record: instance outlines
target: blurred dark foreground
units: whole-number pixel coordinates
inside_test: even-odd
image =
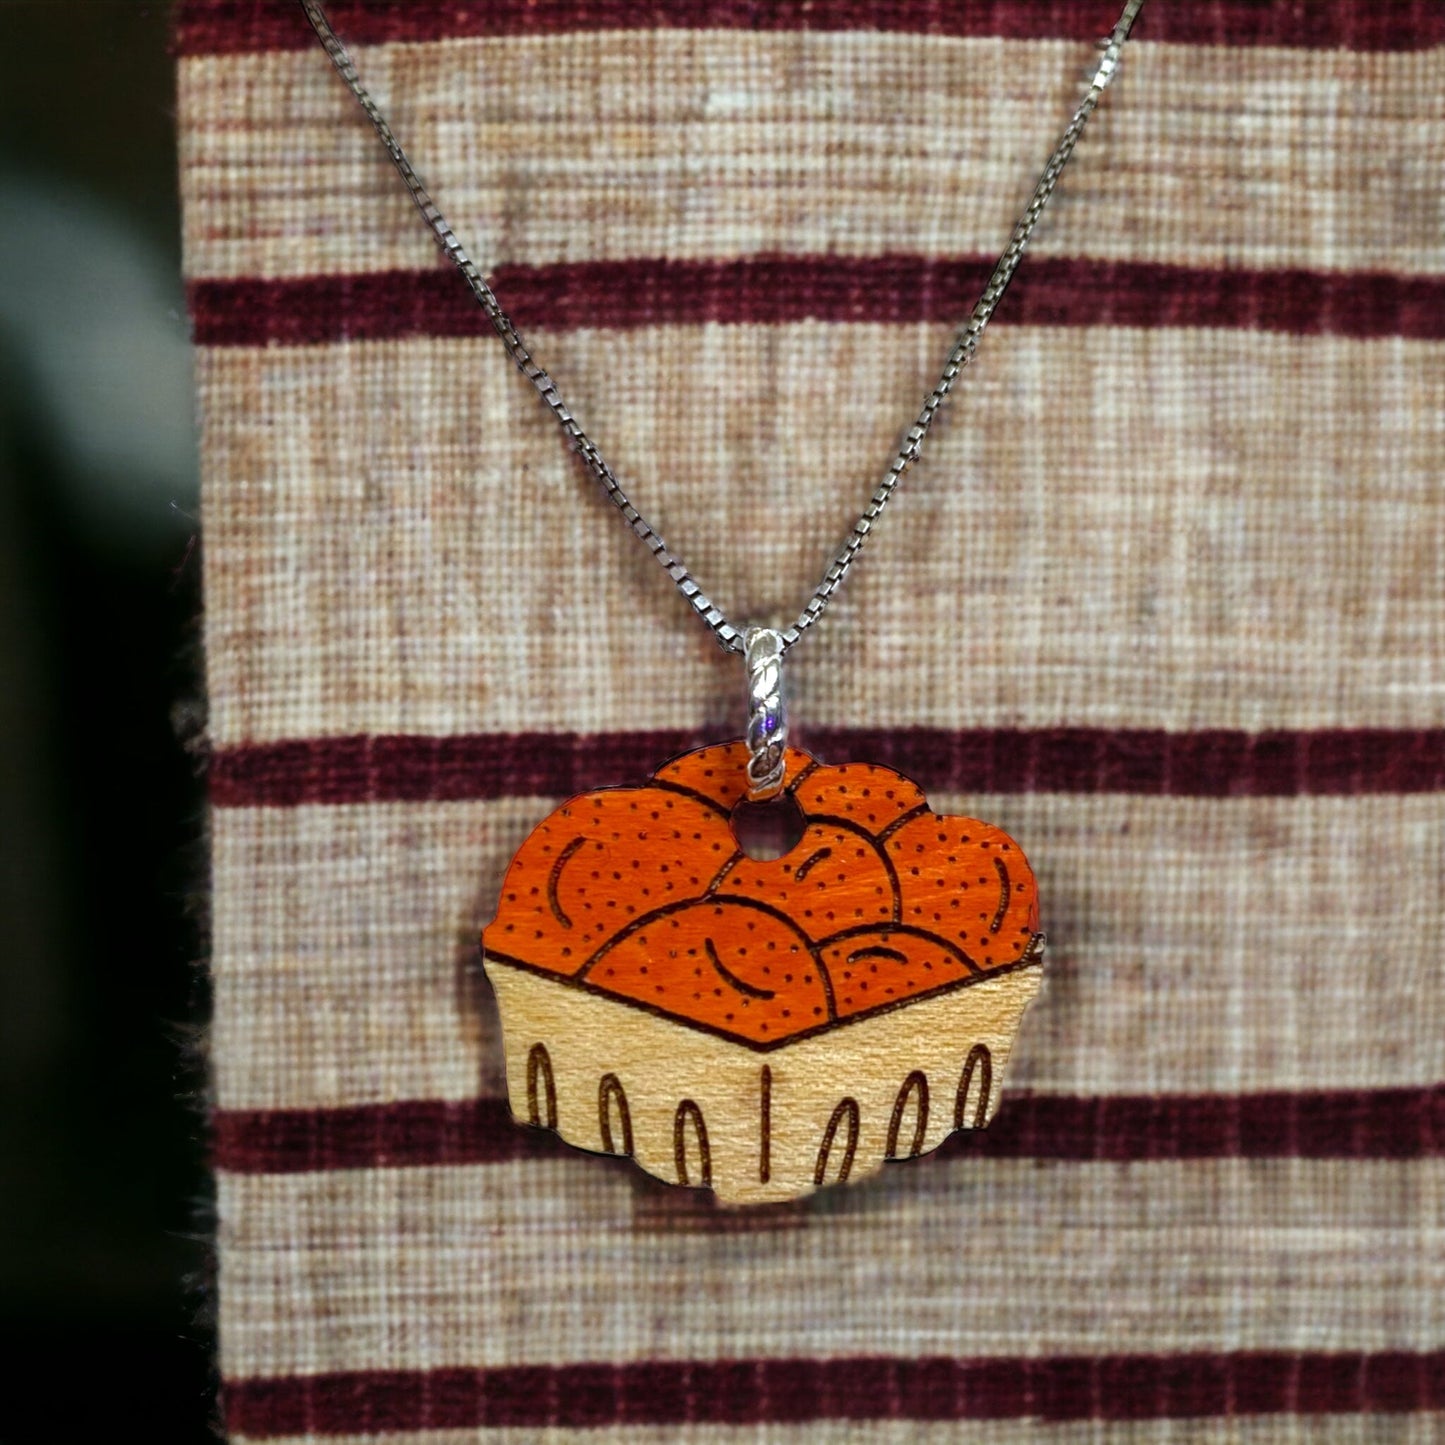
[[[180,739],[199,735],[199,557],[193,541],[196,486],[188,353],[181,292],[167,7],[130,0],[0,0],[0,550],[0,1326],[8,1387],[0,1414],[0,1445],[58,1445],[121,1437],[173,1445],[213,1438],[215,1416],[206,1287],[208,1206],[195,1039],[204,1014],[203,813],[198,764]]]

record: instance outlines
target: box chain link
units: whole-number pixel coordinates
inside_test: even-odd
[[[743,653],[747,628],[731,622],[630,501],[613,470],[571,412],[551,376],[534,358],[493,292],[416,173],[317,0],[299,0],[331,62],[366,114],[445,256],[458,268],[518,368],[553,414],[567,438],[612,503],[725,650]],[[782,651],[792,646],[826,609],[906,472],[918,461],[925,437],[961,373],[970,364],[984,331],[1019,264],[1032,233],[1090,117],[1117,70],[1123,48],[1144,0],[1129,0],[1103,48],[1103,56],[1083,98],[1046,165],[978,301],[953,346],[940,375],[883,478],[794,624],[778,630]]]

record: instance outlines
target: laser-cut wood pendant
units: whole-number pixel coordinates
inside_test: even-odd
[[[482,933],[484,964],[500,1004],[511,1109],[519,1121],[552,1129],[581,1149],[632,1156],[643,1169],[670,1183],[710,1187],[723,1203],[778,1202],[876,1172],[885,1161],[933,1151],[954,1129],[984,1127],[994,1115],[1003,1071],[1023,1014],[1042,981],[1036,881],[1020,848],[1001,830],[969,818],[934,814],[916,785],[885,766],[824,766],[796,748],[787,751],[785,789],[806,820],[801,841],[779,860],[755,861],[740,850],[729,819],[746,791],[747,746],[740,742],[702,748],[667,763],[646,786],[600,790],[570,799],[534,829],[507,870],[496,919]]]

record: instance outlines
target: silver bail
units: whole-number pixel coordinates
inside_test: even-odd
[[[784,645],[780,632],[764,627],[749,627],[744,633],[744,657],[747,670],[748,714],[746,740],[750,755],[747,766],[748,798],[754,802],[768,801],[783,791],[787,737],[787,723],[782,688],[781,667]]]

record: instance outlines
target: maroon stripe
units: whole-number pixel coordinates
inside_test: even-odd
[[[327,8],[340,35],[350,43],[417,42],[479,36],[677,28],[785,31],[874,31],[1092,41],[1109,33],[1119,14],[1118,0],[790,0],[481,0],[477,4],[452,0],[334,0]],[[1212,0],[1208,3],[1175,3],[1146,9],[1137,32],[1148,40],[1190,44],[1412,51],[1445,42],[1445,8],[1429,0]],[[178,10],[174,44],[182,55],[304,48],[316,42],[295,0],[185,0]]]
[[[1445,1156],[1445,1084],[1432,1087],[1349,1091],[1271,1092],[1242,1095],[1075,1097],[1051,1095],[1006,1096],[994,1123],[985,1131],[955,1134],[943,1145],[943,1157],[966,1153],[991,1157],[1120,1162],[1240,1158],[1369,1159],[1413,1159]]]
[[[956,1134],[941,1148],[940,1158],[959,1155],[1077,1161],[1131,1162],[1245,1158],[1366,1159],[1403,1160],[1445,1156],[1445,1085],[1424,1088],[1189,1096],[1079,1097],[1009,1093],[988,1130]],[[316,1172],[343,1169],[500,1163],[555,1155],[564,1148],[551,1133],[515,1125],[503,1100],[481,1099],[458,1102],[416,1101],[317,1110],[219,1111],[213,1116],[213,1162],[218,1169],[240,1174]]]
[[[773,324],[804,320],[887,323],[954,322],[967,315],[988,277],[990,261],[888,255],[862,258],[761,256],[727,261],[618,261],[500,267],[492,280],[517,325],[525,329],[627,328],[688,323]],[[1445,339],[1445,278],[1284,270],[1243,271],[1072,258],[1033,258],[1021,271],[996,319],[1010,325],[1240,328],[1301,335],[1398,336],[1416,339]],[[391,271],[277,280],[215,279],[191,282],[189,300],[196,341],[209,346],[309,345],[426,336],[488,335],[491,325],[454,270]]]
[[[988,730],[813,728],[800,740],[813,752],[833,761],[865,760],[897,768],[925,789],[1012,794],[1046,792],[1192,797],[1398,794],[1445,790],[1445,729],[1284,732],[1117,730],[1074,728]],[[642,768],[660,764],[701,740],[686,731],[586,734],[552,733],[320,738],[238,746],[217,751],[210,761],[211,802],[222,807],[486,799],[515,796],[567,797],[596,787],[640,782]]]
[[[564,1147],[552,1133],[515,1125],[504,1100],[478,1099],[458,1102],[417,1101],[311,1110],[216,1110],[211,1119],[213,1166],[237,1174],[318,1172],[344,1169],[503,1163],[564,1152]]]
[[[252,1438],[489,1427],[599,1427],[608,1425],[799,1424],[816,1421],[1035,1419],[1046,1421],[1211,1418],[1272,1414],[1395,1413],[1445,1409],[1445,1352],[1264,1352],[960,1359],[882,1357],[818,1359],[681,1360],[357,1372],[236,1380],[223,1387],[227,1431]]]

